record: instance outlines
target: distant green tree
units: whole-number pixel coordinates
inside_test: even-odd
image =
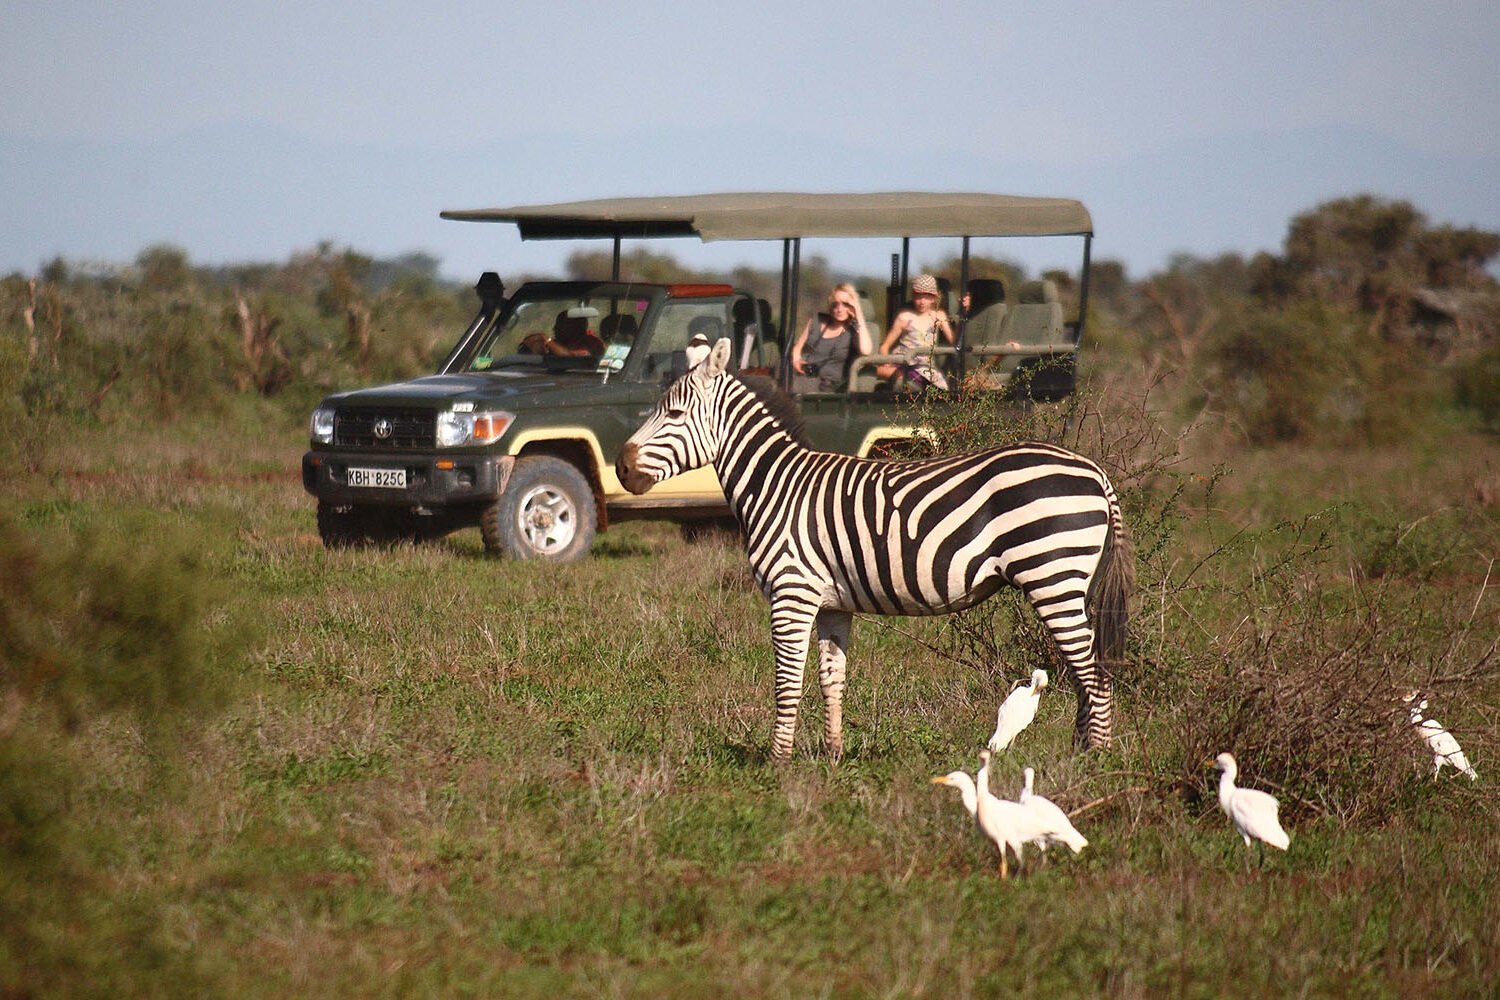
[[[1262,269],[1259,288],[1281,287],[1298,296],[1313,297],[1378,315],[1387,326],[1405,321],[1413,294],[1422,287],[1463,288],[1494,284],[1483,269],[1500,251],[1500,234],[1469,228],[1431,227],[1424,215],[1406,200],[1388,201],[1367,194],[1329,201],[1290,220],[1280,275]]]
[[[1130,283],[1124,263],[1113,259],[1103,259],[1093,263],[1090,273],[1090,299],[1095,305],[1113,309],[1118,312],[1130,288]]]
[[[187,252],[178,246],[167,244],[156,244],[143,250],[136,256],[135,265],[139,273],[142,287],[147,290],[157,292],[178,291],[188,286],[192,280],[192,273]]]

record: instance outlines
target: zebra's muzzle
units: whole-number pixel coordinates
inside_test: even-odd
[[[637,467],[639,448],[634,442],[626,442],[616,463],[617,476],[624,487],[633,494],[640,495],[648,491],[655,483],[655,479]]]

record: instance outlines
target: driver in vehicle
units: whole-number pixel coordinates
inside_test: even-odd
[[[566,311],[558,314],[554,323],[553,334],[550,338],[538,332],[524,339],[521,345],[522,352],[560,356],[585,357],[603,355],[605,348],[603,341],[588,325],[588,318],[583,316],[569,316]]]

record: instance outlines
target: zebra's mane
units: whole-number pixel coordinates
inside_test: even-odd
[[[735,375],[731,375],[753,394],[758,401],[767,409],[778,424],[795,442],[804,447],[811,447],[805,431],[804,419],[797,401],[781,389],[773,379],[760,375]]]

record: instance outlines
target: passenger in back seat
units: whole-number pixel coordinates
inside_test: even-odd
[[[899,351],[910,355],[910,363],[903,365],[892,363],[879,365],[875,373],[883,379],[903,374],[913,388],[929,387],[946,390],[948,385],[943,373],[933,366],[930,350],[938,344],[940,334],[951,346],[956,338],[946,312],[938,308],[939,286],[935,276],[923,273],[914,278],[911,285],[913,307],[898,314],[880,348],[880,353],[887,354]]]
[[[847,380],[850,365],[855,358],[871,353],[872,341],[864,317],[857,290],[853,284],[846,282],[835,287],[829,296],[827,313],[821,312],[807,322],[792,349],[793,393],[838,391]]]

